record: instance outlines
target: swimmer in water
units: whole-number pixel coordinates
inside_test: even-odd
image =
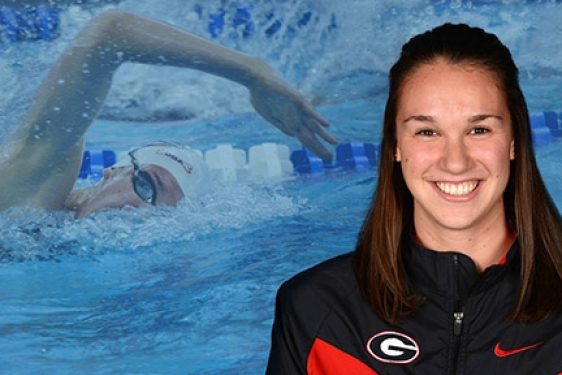
[[[250,93],[250,101],[257,113],[288,135],[298,138],[303,145],[324,160],[330,160],[333,154],[320,142],[319,137],[333,145],[338,141],[324,130],[329,125],[299,93],[288,85],[270,66],[258,58],[245,55],[197,37],[173,26],[122,11],[109,11],[92,20],[70,44],[52,68],[38,89],[34,99],[16,130],[0,145],[0,212],[14,206],[32,206],[49,210],[69,209],[76,211],[76,218],[82,218],[99,210],[129,206],[138,207],[149,204],[174,206],[184,197],[192,197],[205,188],[206,178],[206,164],[192,149],[174,144],[160,143],[132,150],[125,159],[104,171],[102,180],[93,188],[73,190],[82,160],[85,133],[102,107],[109,91],[115,71],[124,62],[182,67],[195,69],[234,81],[247,87]]]

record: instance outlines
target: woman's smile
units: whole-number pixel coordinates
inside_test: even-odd
[[[435,182],[435,186],[442,192],[448,195],[457,196],[464,196],[468,195],[474,191],[479,185],[479,180],[473,181],[468,181],[456,183],[454,182]]]

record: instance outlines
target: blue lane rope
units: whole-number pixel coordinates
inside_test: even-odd
[[[349,170],[363,170],[375,168],[378,162],[378,146],[371,143],[344,143],[337,146],[335,158],[330,163],[325,162],[305,148],[297,150],[291,152],[289,160],[292,166],[292,175],[321,175],[327,171],[339,168]],[[111,150],[90,149],[84,152],[78,179],[89,179],[95,182],[102,178],[104,169],[112,166],[116,162],[118,153]],[[243,150],[238,150],[229,145],[218,145],[216,149],[208,150],[215,151],[226,148],[226,160],[231,160],[231,155],[227,152],[245,152],[245,164],[233,166],[225,164],[223,169],[241,169],[251,167],[256,164],[248,160],[250,155]],[[286,160],[277,154],[269,155],[269,160],[262,161],[262,163],[282,163]],[[270,143],[265,143],[256,147],[264,147],[271,146],[288,148],[287,146]],[[270,175],[266,172],[263,179],[267,179]],[[222,168],[216,165],[211,167]]]

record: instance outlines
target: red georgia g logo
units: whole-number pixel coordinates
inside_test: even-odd
[[[412,362],[419,357],[420,351],[417,342],[407,335],[393,331],[384,331],[374,335],[367,343],[367,350],[377,360],[385,363],[400,364],[407,364]]]

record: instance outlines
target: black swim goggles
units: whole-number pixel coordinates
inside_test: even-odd
[[[145,202],[149,204],[155,205],[156,198],[157,194],[157,190],[153,179],[149,173],[141,169],[136,158],[135,159],[134,153],[139,149],[133,149],[128,154],[130,157],[133,170],[132,182],[135,193]]]

